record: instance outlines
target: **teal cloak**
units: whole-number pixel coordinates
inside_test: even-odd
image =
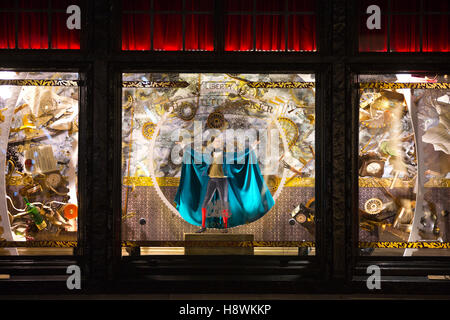
[[[224,153],[223,160],[223,171],[228,181],[228,205],[231,215],[228,220],[227,227],[233,227],[249,223],[255,221],[265,215],[274,206],[274,201],[270,192],[261,174],[255,153],[251,150],[245,148],[245,151],[230,153]],[[201,153],[196,152],[191,148],[187,148],[184,152],[180,182],[177,193],[175,197],[175,202],[181,217],[191,224],[198,226],[202,226],[202,204],[206,191],[209,179],[207,172],[209,165],[205,159],[206,155]],[[207,217],[205,225],[209,228],[224,228],[222,218],[217,217]],[[217,191],[212,201],[216,202],[219,198]]]

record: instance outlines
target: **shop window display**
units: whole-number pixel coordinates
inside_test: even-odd
[[[394,74],[390,75],[360,75],[359,128],[359,189],[360,253],[366,255],[441,256],[450,254],[450,214],[450,143],[449,123],[450,109],[450,83],[447,75],[435,75]]]
[[[78,73],[17,72],[3,71],[0,74],[0,97],[1,109],[0,117],[1,169],[0,187],[3,194],[0,203],[0,255],[60,255],[73,254],[73,247],[76,246],[78,206],[77,181],[78,151],[78,122],[79,100]]]
[[[315,138],[315,87],[314,74],[275,74],[143,73],[139,74],[123,74],[122,152],[122,242],[124,255],[131,253],[126,248],[141,247],[141,254],[268,254],[283,255],[314,254],[315,224],[314,216]]]

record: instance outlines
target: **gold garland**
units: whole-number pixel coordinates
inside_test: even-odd
[[[63,241],[47,240],[45,241],[0,241],[0,248],[5,248],[24,247],[28,248],[29,247],[41,247],[64,248],[72,248],[77,247],[77,241]]]
[[[58,86],[71,87],[75,87],[79,86],[79,80],[49,80],[27,79],[10,79],[8,80],[0,80],[0,85],[21,86]]]
[[[153,186],[153,183],[151,177],[124,177],[123,182],[123,186]],[[308,177],[304,178],[300,177],[296,177],[286,183],[285,187],[315,187],[315,178],[310,178]],[[159,186],[164,187],[178,187],[180,181],[180,177],[156,177]]]
[[[149,81],[123,81],[122,83],[122,87],[127,88],[184,88],[188,86],[190,84],[185,81],[161,81],[157,82]]]
[[[414,242],[407,242],[385,241],[381,241],[377,242],[359,242],[359,248],[384,248],[407,249],[450,249],[450,242],[446,242],[432,241],[428,242],[424,241]]]
[[[309,241],[122,241],[121,243],[122,247],[315,247],[315,242]]]
[[[380,187],[380,185],[388,188],[392,185],[393,178],[385,178],[379,179],[359,177],[359,187],[363,188],[367,188],[371,187],[376,188]],[[450,179],[442,178],[432,178],[424,184],[424,187],[431,188],[450,188]],[[397,179],[394,187],[399,188],[412,188],[416,185],[414,180],[405,180]]]
[[[299,89],[306,88],[314,88],[315,86],[315,82],[263,82],[259,81],[257,82],[247,82],[247,85],[252,88],[295,88]]]
[[[397,83],[377,82],[359,82],[359,88],[364,89],[450,89],[450,83]]]

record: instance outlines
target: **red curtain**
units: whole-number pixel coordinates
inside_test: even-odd
[[[55,49],[80,49],[80,29],[68,29],[66,24],[69,16],[65,11],[69,5],[79,5],[79,0],[52,0],[50,8],[48,0],[19,0],[19,8],[24,10],[21,12],[15,12],[10,9],[15,9],[15,1],[1,1],[0,10],[4,10],[0,14],[0,49],[11,49],[16,48],[16,33],[17,31],[17,43],[19,49],[49,49],[49,27],[51,28],[50,48]],[[16,16],[18,22],[16,31]],[[40,11],[42,12],[32,12],[32,10]],[[59,13],[53,10],[59,10]]]
[[[295,15],[289,17],[288,47],[288,51],[316,51],[316,19],[315,15]]]
[[[390,38],[390,52],[420,52],[420,20],[419,16],[415,15],[392,15],[391,19]]]
[[[186,0],[184,9],[182,0],[154,0],[153,5],[153,11],[151,13],[150,0],[123,0],[122,8],[125,12],[122,15],[122,50],[154,50],[169,51],[192,50],[203,50],[210,51],[214,50],[214,38],[213,1],[209,0]],[[188,12],[201,11],[203,14],[192,14]],[[183,49],[183,29],[185,33],[185,43]],[[152,33],[153,29],[153,39],[151,39]],[[153,22],[151,17],[153,12]],[[183,27],[183,18],[184,20],[184,30]]]
[[[1,13],[0,14],[0,49],[6,49],[15,48],[15,22],[14,15],[9,13],[5,13],[3,12]]]
[[[450,52],[450,15],[429,15],[425,15],[424,19],[423,42],[423,52]]]
[[[225,42],[224,47],[225,51],[248,51],[253,49],[253,35],[252,37],[253,26],[252,15],[227,15],[225,18]]]
[[[183,36],[182,19],[182,15],[176,14],[158,14],[154,16],[154,36],[153,40],[154,50],[162,50],[175,51],[183,49]]]
[[[422,52],[450,52],[450,0],[428,1],[430,0],[396,0],[391,2],[391,8],[390,27],[389,36],[390,40],[389,47],[391,52],[420,52],[420,42],[422,41]],[[361,0],[361,12],[359,38],[359,50],[362,52],[386,52],[388,49],[388,39],[387,35],[388,25],[388,17],[382,13],[388,11],[388,2],[385,0]],[[380,30],[369,30],[366,26],[366,22],[369,16],[366,12],[367,7],[373,4],[378,5],[381,10],[382,18]],[[421,24],[420,8],[422,2],[424,15],[423,13]],[[422,39],[420,39],[420,34],[422,34]]]
[[[261,16],[256,16],[256,50],[271,51],[285,50],[285,20],[284,16],[280,15],[265,15]]]
[[[214,24],[212,15],[186,15],[185,25],[186,29],[185,42],[185,50],[199,50],[214,51]]]

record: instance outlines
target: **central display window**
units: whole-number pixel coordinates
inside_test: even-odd
[[[130,248],[140,248],[140,254],[227,254],[315,255],[315,78],[314,74],[241,74],[219,73],[124,73],[122,79],[122,221],[121,225],[123,256],[133,252]]]

